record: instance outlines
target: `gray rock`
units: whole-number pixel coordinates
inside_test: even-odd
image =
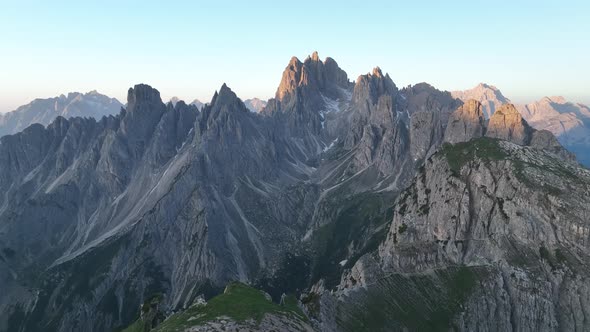
[[[483,112],[483,107],[481,103],[475,100],[468,100],[450,116],[445,133],[444,141],[453,144],[468,141],[473,138],[482,137],[484,133],[485,123]]]

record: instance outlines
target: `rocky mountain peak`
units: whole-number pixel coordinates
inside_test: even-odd
[[[211,105],[214,107],[220,107],[228,105],[236,104],[237,103],[241,104],[241,102],[236,94],[224,83],[223,84],[218,92],[217,92],[212,100]]]
[[[356,82],[353,93],[353,101],[357,104],[368,101],[372,104],[377,104],[379,98],[384,95],[393,96],[397,93],[398,89],[392,80],[388,75],[383,75],[380,68],[376,67],[373,72],[368,74],[359,76]]]
[[[533,130],[524,119],[513,104],[505,104],[496,110],[496,111],[490,118],[486,135],[487,137],[497,138],[513,142],[520,145],[527,145],[530,143]]]
[[[309,55],[303,63],[296,57],[292,57],[288,65],[284,70],[280,84],[275,95],[276,99],[284,103],[289,101],[295,93],[295,90],[300,87],[314,92],[325,92],[329,95],[334,95],[335,87],[347,89],[349,85],[348,78],[346,74],[333,59],[327,58],[325,62],[320,61],[317,51],[310,56]]]
[[[479,101],[472,99],[467,101],[454,112],[450,116],[447,127],[445,132],[444,141],[453,144],[469,141],[473,138],[481,137],[484,133],[485,120],[483,110],[483,106]]]
[[[142,103],[147,103],[151,104],[153,103],[162,104],[162,102],[159,91],[146,84],[138,84],[128,90],[127,100],[128,104],[127,110],[134,110],[136,105]]]
[[[311,60],[315,62],[319,62],[320,61],[319,56],[317,51],[314,51],[311,56]]]
[[[504,96],[500,90],[494,86],[484,83],[480,83],[472,89],[461,91],[455,91],[451,92],[452,96],[461,100],[466,101],[470,99],[474,99],[482,103],[483,107],[483,111],[486,118],[490,118],[491,116],[496,110],[497,105],[500,105],[510,103],[510,100]]]
[[[381,77],[383,76],[382,71],[379,66],[378,68],[378,66],[374,68],[372,73],[374,77],[375,76],[377,77]]]
[[[352,101],[355,111],[352,116],[348,131],[344,143],[346,148],[350,149],[360,143],[364,147],[360,149],[366,156],[379,154],[378,149],[390,151],[389,141],[393,141],[397,132],[394,128],[395,124],[395,101],[398,91],[396,86],[388,75],[384,76],[377,66],[373,71],[374,72],[359,76],[354,87],[352,97]],[[368,158],[360,158],[364,160],[357,165],[358,168],[366,167],[373,162],[373,157]]]
[[[301,84],[302,74],[302,69],[303,63],[296,57],[292,57],[288,65],[283,72],[281,81],[277,90],[275,97],[278,100],[283,100],[287,95],[291,93]]]

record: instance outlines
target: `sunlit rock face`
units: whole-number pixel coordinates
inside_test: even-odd
[[[484,135],[485,125],[485,121],[483,111],[483,105],[479,102],[475,100],[468,100],[456,111],[450,117],[445,134],[444,141],[453,144],[468,141],[474,138],[482,137]]]
[[[453,97],[466,101],[471,99],[479,101],[482,105],[482,112],[486,119],[489,119],[499,106],[504,104],[511,103],[511,101],[503,95],[499,89],[495,87],[484,83],[480,83],[475,87],[471,89],[462,91],[452,91],[451,93]]]
[[[506,104],[499,107],[489,120],[486,136],[488,137],[501,139],[513,142],[520,145],[527,145],[530,143],[532,136],[532,128],[524,120],[513,104]]]

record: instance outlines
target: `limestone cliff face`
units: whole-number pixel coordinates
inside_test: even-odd
[[[445,132],[445,142],[453,144],[468,141],[473,138],[482,137],[485,130],[485,123],[482,104],[475,100],[467,100],[465,104],[456,110],[451,116]]]
[[[484,330],[531,331],[575,330],[582,331],[589,329],[588,321],[577,319],[588,314],[589,310],[585,301],[590,295],[587,285],[590,275],[587,267],[590,257],[587,220],[590,183],[590,172],[557,159],[554,155],[534,148],[488,138],[480,138],[473,141],[445,146],[427,161],[410,186],[396,201],[392,219],[385,238],[376,251],[361,258],[342,278],[338,291],[332,295],[324,294],[321,299],[324,330],[352,330],[360,328],[399,330],[410,329],[444,329],[451,326],[461,331]]]
[[[333,59],[327,57],[325,61],[320,60],[318,54],[315,52],[302,62],[298,58],[293,57],[284,71],[274,99],[269,100],[263,111],[264,114],[274,114],[278,119],[278,124],[282,130],[287,130],[294,136],[306,138],[311,135],[322,135],[326,130],[326,114],[335,110],[333,104],[342,101],[347,102],[352,86],[346,74]],[[310,142],[305,145],[310,148]]]
[[[436,125],[432,125],[434,116],[441,113],[418,111],[412,114],[416,132],[425,133],[437,153],[429,154],[413,181],[392,205],[391,222],[385,230],[375,229],[372,241],[379,241],[379,247],[359,257],[350,257],[334,293],[324,292],[322,280],[310,290],[312,298],[318,298],[310,306],[310,315],[316,318],[318,329],[329,331],[384,330],[443,330],[452,327],[459,330],[539,330],[572,329],[582,331],[589,327],[574,317],[586,315],[588,308],[577,301],[589,295],[584,284],[590,276],[585,266],[590,254],[588,248],[576,251],[575,258],[564,252],[565,248],[586,246],[585,230],[580,233],[580,223],[586,223],[586,202],[590,197],[585,193],[590,185],[590,172],[577,166],[572,155],[562,147],[550,132],[533,130],[515,111],[513,106],[500,107],[487,124],[484,119],[481,102],[474,100],[465,103],[448,116],[443,145],[436,144]],[[582,295],[571,291],[576,287],[584,288]],[[576,304],[559,307],[563,302]]]
[[[504,104],[490,117],[486,134],[487,137],[496,138],[511,141],[517,144],[524,145],[528,145],[532,138],[532,129],[517,110],[513,104]]]
[[[388,75],[383,75],[380,68],[376,67],[371,74],[363,75],[358,78],[355,85],[352,100],[356,110],[352,118],[350,131],[346,138],[345,147],[350,148],[363,139],[363,135],[371,135],[372,131],[381,129],[382,130],[392,129],[396,112],[395,108],[395,101],[398,91],[396,86]]]
[[[512,104],[503,105],[498,108],[487,124],[483,117],[482,111],[482,104],[475,100],[468,100],[451,115],[446,129],[444,141],[453,144],[461,142],[466,142],[472,139],[483,137],[483,136],[505,140],[516,144],[532,146],[552,153],[561,159],[566,161],[575,163],[576,159],[574,155],[562,147],[553,134],[545,130],[536,130],[530,127],[527,122],[520,115]]]

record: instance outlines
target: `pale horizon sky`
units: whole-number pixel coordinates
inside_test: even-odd
[[[273,97],[285,67],[292,55],[303,59],[317,49],[322,59],[329,56],[335,59],[352,80],[378,66],[390,75],[398,87],[425,81],[442,90],[465,90],[483,82],[497,87],[515,103],[531,102],[546,96],[561,95],[570,101],[590,104],[590,19],[590,4],[583,1],[471,1],[433,2],[364,1],[355,3],[303,1],[282,4],[276,1],[223,2],[219,1],[107,1],[87,3],[76,1],[0,1],[0,74],[0,112],[10,111],[37,98],[48,98],[74,91],[83,92],[95,90],[124,102],[128,88],[139,83],[146,83],[159,90],[164,101],[175,95],[187,102],[197,98],[206,103],[224,82],[243,99],[255,97],[266,99]]]

